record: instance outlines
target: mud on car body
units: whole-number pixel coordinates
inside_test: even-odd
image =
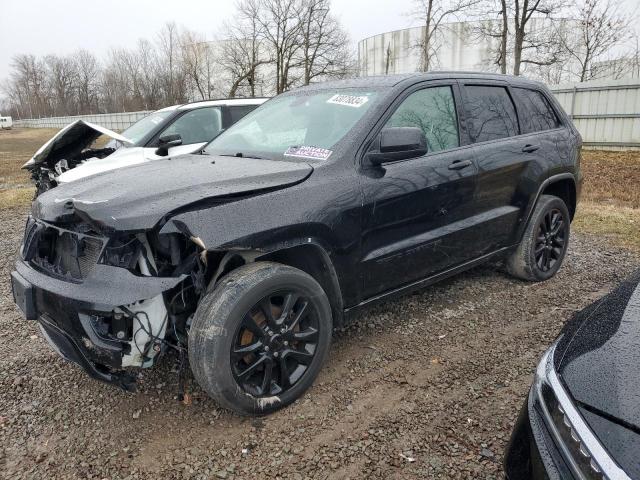
[[[119,134],[99,125],[83,120],[77,120],[62,129],[39,149],[22,168],[29,171],[39,194],[60,184],[67,183],[106,171],[170,156],[174,157],[184,154],[197,152],[221,132],[266,101],[265,98],[202,101],[166,107],[144,117]],[[111,140],[102,148],[93,147],[94,142],[103,135]]]
[[[149,367],[168,349],[187,356],[196,381],[222,405],[242,413],[266,413],[293,402],[311,385],[328,353],[332,328],[342,326],[359,310],[397,294],[416,289],[498,256],[515,276],[535,282],[552,277],[560,267],[569,241],[569,226],[580,190],[579,156],[581,140],[571,122],[543,86],[517,77],[445,73],[358,79],[310,86],[280,95],[255,110],[210,143],[201,154],[181,156],[180,163],[165,159],[107,172],[54,188],[35,199],[13,278],[14,297],[28,318],[38,320],[45,335],[64,356],[81,364],[93,377],[131,389],[130,367]]]

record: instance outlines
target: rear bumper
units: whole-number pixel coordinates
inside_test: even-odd
[[[130,390],[134,384],[133,378],[121,370],[123,356],[131,347],[129,343],[107,338],[98,331],[94,320],[99,317],[110,319],[115,308],[159,295],[179,283],[184,278],[139,277],[124,269],[97,264],[92,274],[81,283],[73,283],[54,278],[36,270],[20,259],[16,264],[16,270],[11,273],[14,299],[28,320],[37,320],[45,337],[55,350],[66,359],[79,365],[93,378]]]
[[[504,461],[504,467],[506,478],[510,480],[574,480],[575,478],[562,456],[558,447],[553,440],[544,422],[541,414],[536,407],[530,393],[520,412],[509,443],[506,450]]]

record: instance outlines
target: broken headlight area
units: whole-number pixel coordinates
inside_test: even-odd
[[[186,277],[183,282],[155,297],[131,304],[118,307],[107,321],[110,335],[120,341],[126,341],[128,350],[123,354],[122,367],[135,366],[147,367],[152,365],[156,356],[169,348],[182,354],[186,351],[188,330],[191,318],[205,289],[207,274],[198,247],[179,234],[166,235],[159,237],[152,234],[116,234],[110,238],[101,256],[100,263],[126,269],[139,276]]]
[[[136,273],[140,273],[140,265],[141,257],[148,255],[140,236],[131,234],[133,235],[118,235],[109,239],[100,259],[100,263],[121,268],[127,269]],[[151,264],[146,257],[144,259],[148,268]]]
[[[55,224],[31,218],[27,221],[22,250],[22,261],[39,274],[31,276],[28,270],[21,270],[34,290],[34,310],[42,326],[44,335],[61,355],[81,365],[95,378],[130,389],[134,383],[127,370],[131,367],[151,368],[165,352],[177,352],[181,385],[188,365],[186,352],[191,321],[201,298],[210,283],[244,260],[236,254],[206,250],[202,243],[181,232],[158,235],[155,231],[137,232],[103,231],[74,214],[59,219]],[[165,288],[153,287],[165,283]],[[49,283],[50,276],[57,279]]]
[[[45,223],[29,218],[25,230],[22,249],[22,258],[35,268],[57,278],[73,282],[80,282],[90,274],[96,263],[102,251],[105,242],[104,238],[94,235],[89,229],[82,231],[68,229]]]

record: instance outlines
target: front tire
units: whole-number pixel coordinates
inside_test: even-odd
[[[196,311],[189,334],[189,358],[194,377],[203,389],[222,406],[241,414],[266,414],[290,404],[302,395],[311,385],[317,376],[328,354],[332,330],[331,308],[326,294],[313,277],[298,269],[272,262],[256,262],[239,268],[226,275],[215,287],[206,293]]]
[[[515,277],[529,281],[544,281],[554,276],[559,269],[565,257],[569,242],[570,230],[570,216],[566,205],[562,199],[549,195],[541,195],[525,231],[521,242],[517,249],[507,260],[506,264],[508,272]]]

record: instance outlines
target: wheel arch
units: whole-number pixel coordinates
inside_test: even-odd
[[[571,222],[575,215],[577,204],[577,197],[576,182],[572,175],[568,176],[563,176],[543,185],[543,189],[538,196],[538,200],[540,195],[553,195],[563,200],[569,211]]]
[[[315,279],[326,293],[331,307],[334,327],[341,327],[343,323],[344,302],[338,276],[328,252],[319,244],[310,242],[306,238],[304,242],[289,242],[285,245],[278,245],[268,248],[257,250],[243,248],[231,249],[223,252],[217,251],[219,260],[211,274],[209,288],[215,288],[218,280],[240,266],[259,261],[268,261],[280,263],[303,271]]]
[[[311,276],[318,282],[325,292],[329,300],[331,307],[334,327],[341,327],[343,324],[343,312],[344,308],[342,294],[337,274],[327,251],[320,245],[313,243],[301,243],[276,249],[256,258],[256,261],[271,261],[281,263],[298,269],[303,271]]]
[[[524,221],[518,238],[520,242],[530,221],[541,196],[547,194],[556,196],[562,199],[565,203],[570,214],[570,221],[574,218],[577,205],[577,193],[575,176],[571,173],[561,173],[550,177],[543,181],[538,190],[535,197],[528,210],[525,223]]]

